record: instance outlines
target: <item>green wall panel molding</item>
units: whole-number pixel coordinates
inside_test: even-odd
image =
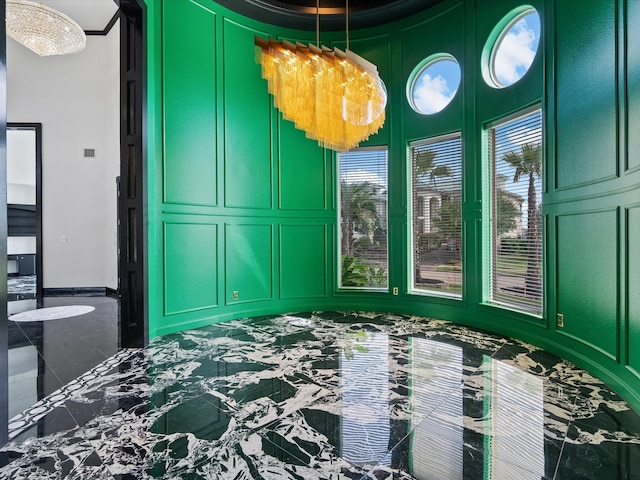
[[[617,255],[619,232],[617,210],[578,213],[556,217],[557,253],[556,271],[558,287],[557,312],[564,315],[564,328],[558,329],[559,334],[569,336],[613,358],[618,359],[618,319],[619,277]],[[598,255],[589,255],[584,252],[598,252]]]
[[[280,225],[280,298],[285,299],[327,297],[327,289],[326,266],[329,262],[327,255],[327,229],[325,225]]]
[[[627,363],[640,378],[640,247],[640,205],[625,210],[626,218],[627,237],[626,242],[627,268],[627,303],[626,307],[628,329],[626,333],[628,338],[627,345]]]
[[[265,36],[264,32],[250,29],[225,18],[223,27],[224,61],[223,67],[224,89],[224,128],[225,146],[224,150],[225,206],[264,209],[272,209],[273,156],[272,147],[273,126],[271,104],[267,91],[266,81],[262,79],[260,67],[255,61],[254,35]]]
[[[164,151],[164,202],[212,206],[217,204],[217,142],[216,35],[216,13],[190,1],[164,1],[163,43],[164,63]],[[182,22],[168,20],[181,17]]]
[[[640,25],[640,0],[627,0],[627,15],[626,30],[628,37],[626,41],[626,66],[627,70],[626,85],[628,97],[628,110],[627,129],[623,138],[627,140],[627,161],[625,167],[629,172],[640,170],[640,137],[637,128],[640,123],[640,30],[637,25]]]
[[[272,261],[273,241],[273,229],[271,225],[246,225],[226,224],[225,229],[225,242],[226,247],[225,264],[225,297],[227,305],[240,302],[248,302],[273,299],[273,265]]]
[[[239,317],[307,310],[362,310],[419,315],[453,321],[526,340],[579,364],[608,382],[640,411],[640,260],[636,247],[640,242],[640,135],[640,49],[640,0],[599,0],[575,4],[558,0],[516,1],[446,0],[435,8],[391,24],[350,33],[352,50],[377,64],[389,92],[386,127],[364,144],[389,146],[389,287],[397,286],[400,294],[337,290],[336,158],[280,118],[255,61],[253,35],[309,40],[311,33],[282,29],[244,18],[208,0],[147,0],[148,37],[147,144],[149,331],[151,337]],[[484,126],[536,104],[543,105],[546,174],[549,187],[542,198],[546,228],[545,263],[546,309],[542,319],[486,304],[487,253],[484,184],[485,150],[482,146]],[[409,294],[406,169],[408,141],[462,130],[463,147],[464,300]],[[489,33],[507,13],[524,3],[536,8],[542,18],[542,43],[528,73],[517,83],[501,90],[488,87],[481,75],[480,58]],[[462,82],[453,103],[436,115],[421,116],[412,111],[404,95],[409,73],[421,59],[441,51],[454,54],[462,70]],[[322,32],[323,44],[344,45],[344,32]],[[565,314],[565,328],[556,329],[556,312]]]
[[[279,123],[279,150],[279,174],[280,208],[284,210],[326,210],[326,193],[330,186],[331,177],[325,164],[325,153],[323,149],[318,148],[318,144],[313,140],[308,139],[303,132],[295,128],[294,124],[278,115]]]
[[[169,315],[214,307],[218,305],[217,294],[218,264],[217,257],[217,225],[198,223],[164,223],[164,250],[165,314]]]
[[[556,5],[556,52],[555,67],[557,74],[555,110],[556,108],[555,131],[558,159],[576,159],[572,161],[558,161],[556,165],[556,188],[565,189],[615,178],[618,173],[617,106],[617,81],[616,2],[582,2],[577,9],[575,4],[558,1]]]

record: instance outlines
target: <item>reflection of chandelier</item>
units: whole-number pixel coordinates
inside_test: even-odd
[[[317,140],[321,146],[336,150],[348,150],[378,131],[384,123],[387,94],[384,84],[378,75],[376,66],[348,50],[321,48],[311,45],[293,44],[286,41],[266,40],[256,36],[255,43],[260,48],[259,61],[262,66],[262,76],[268,81],[268,90],[274,97],[274,103],[286,119],[293,121],[296,127],[306,132],[307,137]]]
[[[41,56],[60,55],[80,52],[86,47],[86,37],[84,31],[77,23],[62,13],[41,4],[25,0],[6,0],[6,20],[7,34],[23,45]]]

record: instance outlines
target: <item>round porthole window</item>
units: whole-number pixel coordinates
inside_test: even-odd
[[[452,101],[459,87],[461,78],[461,72],[459,64],[452,55],[442,53],[428,57],[415,67],[409,78],[407,85],[407,99],[413,109],[418,113],[428,115],[440,112]]]
[[[526,5],[514,10],[504,17],[493,30],[484,48],[482,56],[482,70],[485,81],[491,86],[497,88],[507,87],[519,81],[527,72],[532,64],[538,49],[540,41],[540,32],[541,24],[539,15],[534,7]]]

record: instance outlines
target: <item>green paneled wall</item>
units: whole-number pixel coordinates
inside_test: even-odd
[[[224,150],[225,206],[261,209],[270,209],[272,205],[272,177],[273,167],[271,145],[273,129],[271,128],[272,114],[265,81],[260,77],[260,67],[253,61],[255,57],[253,40],[256,34],[261,33],[228,20],[224,20],[224,29],[223,44],[229,46],[224,52],[223,72],[224,84]]]
[[[626,30],[628,37],[625,43],[626,49],[626,66],[628,70],[626,81],[628,113],[627,128],[624,137],[628,146],[628,156],[626,168],[631,170],[640,168],[640,135],[637,134],[637,126],[640,125],[640,30],[637,25],[640,25],[640,0],[629,0],[627,7],[627,15]]]
[[[311,33],[278,28],[239,16],[209,0],[147,0],[149,72],[147,154],[149,204],[148,249],[150,337],[241,316],[314,309],[364,309],[435,316],[517,337],[544,347],[595,372],[640,408],[640,254],[640,139],[640,50],[640,0],[600,0],[574,4],[557,0],[527,1],[541,13],[543,38],[529,73],[513,86],[497,90],[485,84],[480,63],[486,40],[498,22],[521,3],[517,1],[446,0],[438,6],[393,24],[351,32],[351,49],[377,64],[389,94],[386,126],[365,144],[389,146],[389,287],[399,287],[400,295],[337,289],[336,157],[305,137],[277,113],[255,60],[253,36],[309,40]],[[545,302],[542,318],[503,309],[487,301],[485,190],[487,171],[484,132],[488,125],[532,105],[542,106],[544,146]],[[462,300],[409,294],[406,171],[407,142],[460,130],[463,143],[463,223],[464,295]],[[440,51],[454,55],[462,68],[462,84],[451,105],[436,115],[420,116],[406,102],[406,82],[411,71],[424,58]],[[324,44],[345,46],[341,32],[322,32]],[[556,313],[564,314],[565,327],[556,326]]]
[[[627,248],[627,293],[628,298],[627,307],[628,328],[627,337],[629,339],[628,346],[628,358],[627,363],[636,375],[640,375],[640,248],[636,248],[640,245],[640,205],[637,205],[627,210],[626,215],[626,225],[628,230],[626,242]]]
[[[279,207],[284,210],[313,210],[320,211],[327,209],[326,192],[330,187],[326,173],[324,153],[315,143],[309,141],[302,131],[295,129],[294,124],[279,117],[278,125],[279,129],[279,182],[280,190]]]
[[[273,247],[273,230],[271,225],[232,225],[226,225],[224,242],[226,247],[225,264],[226,272],[225,281],[226,289],[225,294],[226,304],[269,300],[273,298],[273,261],[272,257]]]
[[[190,311],[216,307],[218,303],[217,298],[217,281],[218,273],[217,250],[217,225],[204,224],[170,223],[165,223],[164,232],[164,278],[165,282],[164,295],[166,316]]]
[[[614,359],[618,356],[617,342],[618,338],[618,307],[619,282],[610,280],[618,278],[618,269],[617,254],[618,245],[617,210],[609,210],[557,216],[557,256],[556,275],[558,284],[557,301],[557,312],[564,314],[564,328],[558,330],[560,334],[570,336],[576,340],[598,350]],[[584,252],[600,252],[586,263]]]
[[[280,229],[280,268],[279,272],[280,276],[281,298],[290,299],[326,298],[328,293],[326,284],[327,246],[327,236],[326,225],[282,225]]]
[[[203,205],[216,205],[217,119],[216,58],[218,53],[216,49],[216,14],[204,8],[195,8],[191,2],[179,1],[164,2],[165,14],[163,25],[164,73],[163,83],[164,89],[164,128],[172,137],[165,142],[163,177],[164,181],[164,199],[166,203]],[[181,17],[181,23],[170,20]]]
[[[617,172],[616,148],[617,144],[616,126],[617,122],[617,75],[616,10],[614,1],[598,2],[589,1],[581,3],[580,8],[568,8],[565,2],[556,2],[555,55],[557,101],[555,105],[557,115],[556,126],[557,158],[574,158],[575,162],[557,162],[556,167],[557,173],[556,188],[569,188],[591,182],[598,182],[615,176]],[[579,121],[580,128],[574,128]]]

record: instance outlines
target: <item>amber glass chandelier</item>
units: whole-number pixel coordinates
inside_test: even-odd
[[[347,26],[347,51],[323,47],[256,37],[254,42],[258,48],[258,60],[262,67],[262,76],[267,80],[269,93],[274,96],[274,104],[282,112],[283,117],[291,121],[309,137],[317,141],[323,147],[341,151],[350,150],[379,130],[384,123],[387,94],[384,84],[378,75],[376,66],[348,49],[348,30]]]
[[[58,11],[41,4],[25,0],[6,0],[6,21],[7,35],[41,56],[70,54],[82,51],[86,44],[86,37],[84,32],[78,24],[67,16]]]

